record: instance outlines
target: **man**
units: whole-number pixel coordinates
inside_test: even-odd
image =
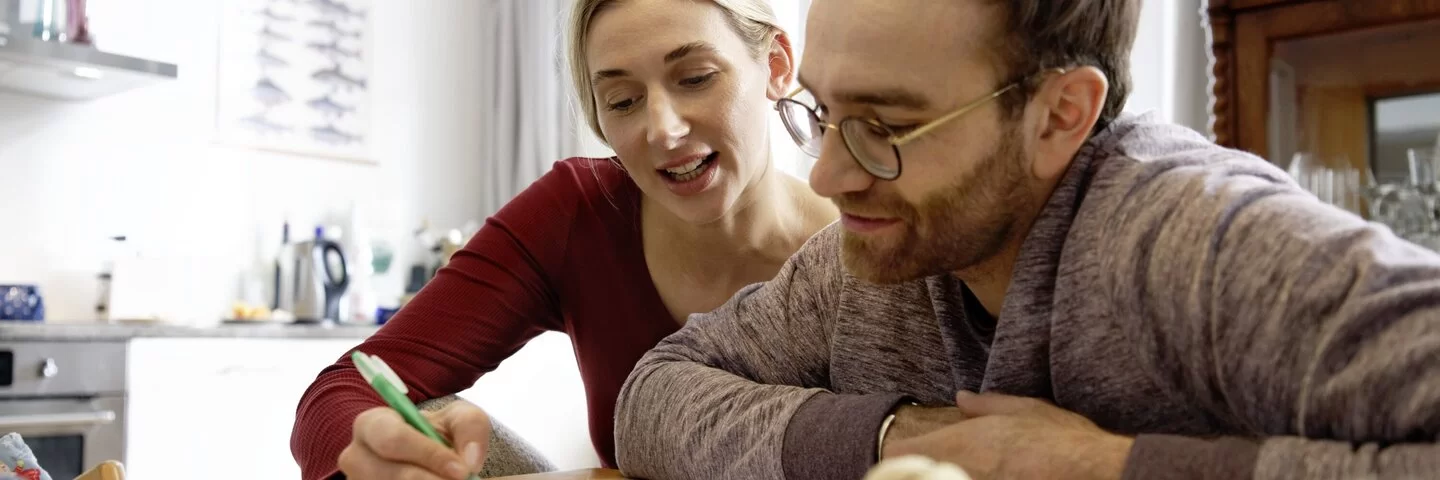
[[[1121,114],[1140,0],[826,0],[813,3],[800,82],[818,102],[783,100],[778,107],[803,150],[818,154],[811,187],[836,201],[844,219],[811,240],[770,283],[748,287],[712,314],[699,315],[642,359],[627,381],[617,408],[618,461],[625,473],[646,478],[858,478],[879,458],[915,453],[957,464],[977,478],[1218,478],[1436,478],[1440,470],[1440,257],[1305,194],[1278,169],[1251,155],[1219,148],[1189,130]]]

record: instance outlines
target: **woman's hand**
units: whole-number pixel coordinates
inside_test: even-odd
[[[484,462],[491,431],[491,424],[487,414],[477,406],[462,400],[458,400],[436,411],[422,413],[438,432],[450,441],[456,450],[448,449],[443,445],[427,437],[405,422],[397,412],[387,407],[375,407],[360,414],[354,422],[352,442],[340,455],[338,461],[339,469],[351,480],[466,480],[472,473],[479,472]]]

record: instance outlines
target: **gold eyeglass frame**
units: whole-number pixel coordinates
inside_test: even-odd
[[[883,180],[893,180],[899,177],[903,169],[903,160],[899,151],[900,147],[968,113],[1018,87],[1022,84],[1024,80],[1014,82],[980,98],[967,103],[948,113],[914,128],[904,135],[895,135],[892,128],[871,117],[850,116],[842,119],[837,123],[831,123],[821,120],[814,107],[793,98],[805,90],[804,86],[799,88],[777,101],[774,108],[779,113],[787,131],[803,152],[818,158],[819,152],[808,152],[796,133],[797,128],[791,125],[784,111],[785,103],[792,103],[806,110],[815,124],[823,130],[835,130],[841,132],[842,140],[853,159],[870,174]],[[841,126],[850,121],[861,121],[888,133],[886,140],[891,147],[896,163],[893,174],[867,164],[866,160],[861,159],[849,136]],[[1050,72],[1061,74],[1067,73],[1065,69],[1049,69]]]

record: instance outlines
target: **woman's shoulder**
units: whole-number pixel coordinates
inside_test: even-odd
[[[535,185],[550,189],[571,189],[580,199],[608,203],[618,202],[621,197],[628,199],[633,198],[636,188],[632,180],[614,158],[572,157],[554,163],[550,172],[537,181]]]

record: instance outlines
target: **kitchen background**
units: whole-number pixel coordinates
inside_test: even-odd
[[[422,0],[373,2],[373,164],[269,153],[214,143],[217,41],[220,0],[137,0],[124,2],[95,2],[88,7],[97,43],[104,51],[173,63],[180,71],[178,79],[78,104],[0,91],[0,204],[6,205],[7,234],[0,238],[0,282],[39,284],[46,301],[48,322],[93,322],[99,272],[113,250],[109,237],[120,235],[173,273],[162,276],[166,319],[189,323],[217,323],[241,293],[243,273],[264,279],[287,219],[295,237],[306,235],[318,224],[339,225],[354,204],[373,237],[395,246],[394,269],[375,279],[375,289],[393,302],[403,291],[406,269],[424,252],[412,233],[425,222],[442,232],[480,221],[505,201],[483,188],[490,183],[485,145],[494,141],[496,119],[482,108],[495,74],[482,50],[494,35],[499,1]],[[1147,36],[1168,40],[1137,43],[1134,110],[1152,110],[1196,128],[1205,128],[1203,36],[1196,7],[1152,0],[1145,11]],[[572,133],[574,147],[551,157],[535,158],[508,183],[525,185],[564,155],[604,155],[607,150],[569,118],[554,129]],[[775,142],[788,170],[802,174],[805,167],[785,142]],[[801,1],[781,1],[784,20],[798,25]]]
[[[123,458],[138,478],[179,478],[210,467],[205,460],[233,462],[208,478],[295,477],[286,441],[296,399],[311,377],[374,329],[372,312],[369,327],[314,329],[227,326],[221,320],[264,313],[235,305],[267,306],[284,224],[294,241],[308,239],[317,225],[353,238],[356,225],[376,252],[393,252],[389,270],[369,282],[375,307],[397,307],[405,293],[410,265],[433,263],[430,243],[459,229],[461,237],[557,160],[570,155],[609,155],[569,106],[566,79],[559,73],[565,0],[373,0],[369,1],[369,158],[357,160],[262,151],[219,141],[216,126],[222,16],[237,4],[264,5],[264,0],[129,0],[90,2],[86,8],[96,47],[101,51],[176,65],[177,77],[91,100],[63,101],[0,87],[0,203],[5,211],[0,246],[0,285],[35,285],[43,297],[45,326],[67,325],[68,330],[25,330],[0,324],[0,350],[31,351],[48,366],[54,356],[126,345],[120,419],[125,424]],[[541,336],[466,395],[528,437],[564,468],[597,464],[584,431],[583,394],[567,339],[557,333]],[[1198,0],[1147,0],[1134,57],[1135,88],[1129,107],[1205,131],[1208,120],[1205,35]],[[106,319],[95,308],[102,295],[100,273],[126,250],[143,258],[125,279],[120,271],[112,280],[132,296],[123,300],[137,316],[183,328],[144,327],[101,333],[90,328]],[[772,133],[782,169],[803,178],[810,164],[792,146],[776,121]],[[810,0],[772,1],[803,55],[803,17]],[[187,422],[228,409],[247,411],[240,423],[216,423],[203,433]],[[0,46],[0,85],[15,78],[13,53]],[[230,440],[197,445],[188,436],[210,436],[228,430]],[[31,33],[29,27],[9,29],[11,38]],[[16,369],[31,370],[16,352]],[[126,236],[124,249],[118,248],[113,236]],[[61,359],[61,377],[73,370]],[[428,227],[424,242],[415,232]]]
[[[0,92],[0,179],[0,202],[8,206],[7,234],[0,237],[0,281],[40,284],[46,301],[48,322],[93,322],[98,273],[111,249],[109,237],[122,234],[173,273],[162,276],[166,318],[185,323],[219,322],[239,293],[242,274],[269,264],[287,218],[296,237],[307,236],[317,223],[336,224],[353,203],[359,208],[376,237],[396,245],[394,265],[410,265],[421,252],[410,234],[425,221],[440,229],[460,228],[496,209],[482,185],[488,116],[480,107],[485,66],[476,51],[484,43],[495,2],[454,1],[374,2],[372,99],[374,164],[260,152],[213,143],[219,1],[145,0],[92,3],[89,10],[99,46],[106,51],[177,64],[178,79],[88,102],[72,103]],[[405,277],[395,274],[376,277],[376,290],[398,298]]]

